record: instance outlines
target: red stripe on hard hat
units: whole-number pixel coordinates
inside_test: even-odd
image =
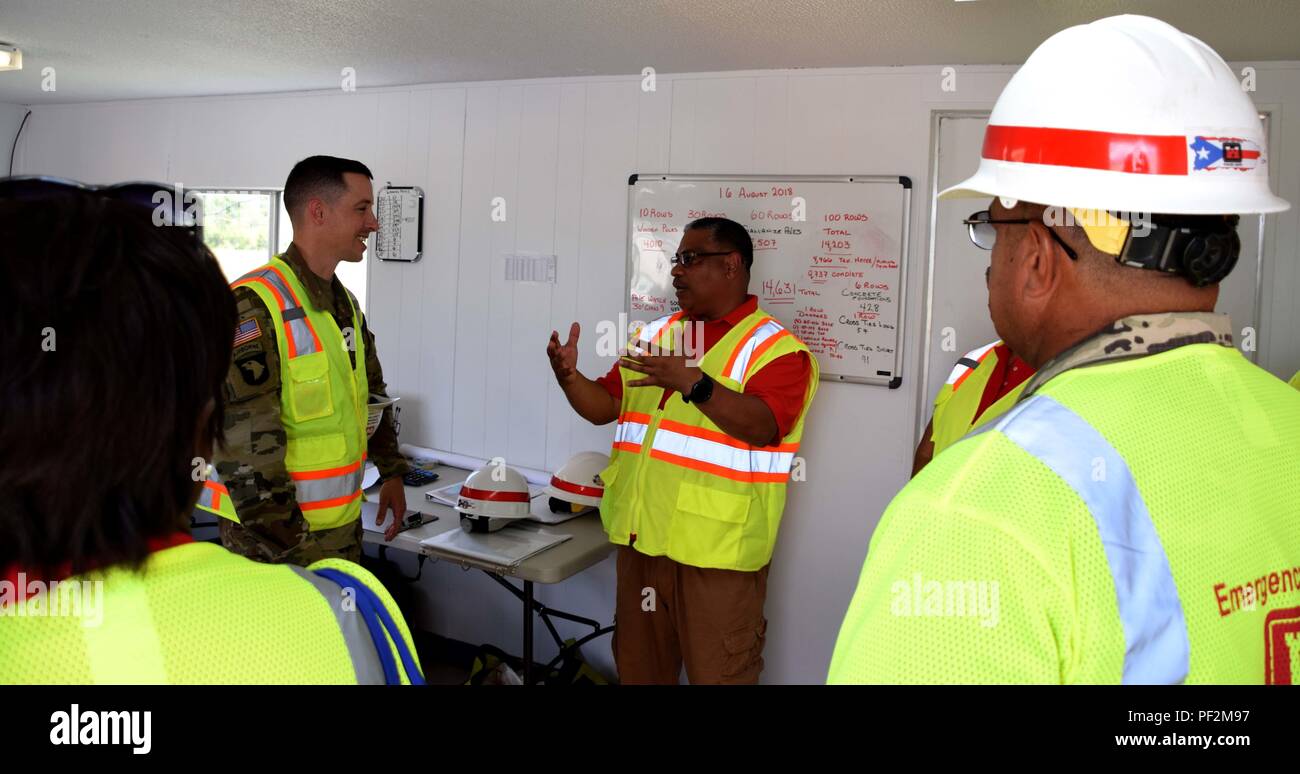
[[[467,498],[497,502],[528,502],[530,498],[528,492],[483,490],[463,485],[459,493]]]
[[[551,480],[551,484],[554,488],[574,494],[586,496],[599,497],[603,495],[603,487],[586,486],[567,482],[559,479],[553,476]]]
[[[1074,129],[989,125],[986,130],[982,154],[986,159],[1021,163],[1073,167],[1141,174],[1184,175],[1188,173],[1187,161],[1188,145],[1184,136],[1126,134]]]

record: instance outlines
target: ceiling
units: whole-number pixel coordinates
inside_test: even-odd
[[[0,73],[0,102],[28,104],[340,88],[342,68],[354,68],[357,87],[440,82],[640,73],[648,65],[661,73],[790,68],[925,64],[1019,64],[1039,42],[1060,28],[1117,13],[1136,12],[1157,16],[1206,41],[1230,61],[1300,60],[1300,3],[1296,0],[719,0],[149,0],[1,0],[0,39],[24,51],[24,70]],[[42,70],[53,66],[55,91],[42,90]]]

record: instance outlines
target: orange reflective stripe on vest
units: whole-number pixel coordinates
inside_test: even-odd
[[[209,478],[205,480],[194,507],[198,510],[239,523],[239,520],[227,488],[217,477],[215,470],[211,470],[209,474]]]
[[[790,443],[769,447],[753,447],[720,432],[665,419],[661,421],[653,439],[650,456],[672,464],[737,481],[768,483],[784,483],[788,478],[799,443]]]
[[[274,266],[268,266],[249,274],[232,283],[232,287],[254,283],[258,283],[269,289],[278,302],[284,324],[287,348],[291,358],[313,353],[321,350],[320,340],[291,286]]]
[[[619,416],[617,426],[615,431],[614,448],[635,453],[639,453],[652,418],[647,414],[636,412],[624,412]]]
[[[346,504],[362,496],[362,488],[365,454],[361,460],[347,465],[324,469],[289,472],[290,478],[294,481],[299,507],[304,511],[333,507]]]
[[[205,482],[198,501],[198,505],[214,512],[219,512],[222,506],[222,502],[223,498],[229,498],[229,494],[227,488],[222,484],[210,480]]]
[[[733,349],[722,372],[735,381],[743,382],[746,371],[758,344],[779,332],[783,328],[772,317],[764,317],[750,327],[742,337],[739,344]]]

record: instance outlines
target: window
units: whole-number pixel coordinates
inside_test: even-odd
[[[216,256],[227,279],[233,281],[249,271],[267,263],[272,255],[282,253],[292,241],[292,226],[283,205],[282,191],[273,189],[233,190],[195,189],[203,211],[204,240]],[[355,263],[339,263],[336,272],[340,279],[356,296],[363,312],[366,306],[366,275],[365,262]]]
[[[271,216],[273,206],[279,207],[279,191],[229,191],[201,190],[196,192],[201,203],[203,216],[204,240],[216,256],[228,280],[233,281],[249,271],[268,262],[271,255],[270,238],[273,226]]]

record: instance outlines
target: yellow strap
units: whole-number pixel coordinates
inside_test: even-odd
[[[1120,254],[1124,246],[1130,227],[1129,222],[1113,215],[1105,210],[1076,208],[1071,210],[1077,225],[1083,228],[1093,246],[1103,253],[1116,256]]]

